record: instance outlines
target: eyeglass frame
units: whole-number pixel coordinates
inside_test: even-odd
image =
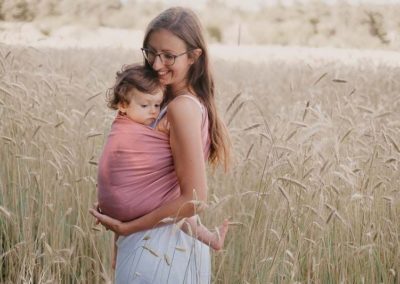
[[[194,50],[195,49],[191,49],[184,52],[176,55],[166,52],[162,52],[158,53],[154,52],[147,48],[141,48],[142,53],[145,60],[151,65],[153,65],[157,57],[158,56],[163,64],[167,66],[171,66],[175,64],[176,60],[176,58],[188,53]],[[161,57],[162,54],[168,54],[172,56],[173,58],[173,63],[171,64],[166,64],[164,63],[162,58]],[[152,63],[148,60],[146,55],[146,51],[149,52],[149,51],[153,53],[154,53],[155,57],[154,56],[154,60]]]

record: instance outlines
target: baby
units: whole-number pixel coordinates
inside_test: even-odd
[[[179,194],[179,187],[174,170],[170,170],[169,177],[170,189],[166,190],[164,184],[168,183],[160,180],[166,175],[160,173],[160,178],[156,178],[151,187],[147,188],[143,185],[145,181],[137,181],[148,176],[141,176],[142,170],[147,167],[147,172],[158,148],[168,148],[165,152],[170,155],[168,134],[169,130],[167,126],[159,124],[152,129],[160,112],[160,108],[163,100],[163,87],[153,73],[140,65],[126,66],[122,71],[117,73],[116,83],[109,93],[109,107],[119,111],[114,122],[99,164],[98,187],[99,207],[104,213],[121,221],[128,221],[144,215],[164,202],[176,198]],[[228,220],[224,220],[223,224],[214,232],[210,231],[199,222],[196,215],[185,219],[181,229],[216,250],[220,250],[223,246],[224,241],[228,228]],[[155,191],[153,184],[159,181],[163,184],[160,191]],[[158,159],[166,159],[160,153]],[[114,245],[114,267],[116,250]],[[158,170],[154,170],[151,174],[156,175]],[[128,132],[130,136],[121,136]],[[152,144],[153,139],[158,139]]]

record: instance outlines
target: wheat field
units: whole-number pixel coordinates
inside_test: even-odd
[[[231,223],[224,251],[212,254],[213,283],[399,283],[400,247],[400,67],[374,64],[367,60],[351,65],[340,63],[305,64],[274,60],[258,64],[242,61],[232,62],[214,60],[219,110],[228,126],[233,144],[234,162],[228,175],[221,170],[209,171],[209,209],[202,215],[203,223],[212,228],[229,216]],[[115,73],[122,64],[141,61],[139,53],[128,49],[54,49],[0,45],[0,271],[0,283],[109,283],[113,277],[110,261],[112,234],[95,225],[87,210],[96,199],[97,162],[114,114],[106,108],[105,90],[112,85]]]

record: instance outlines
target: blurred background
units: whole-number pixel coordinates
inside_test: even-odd
[[[190,1],[166,0],[162,1],[126,0],[76,0],[72,1],[44,0],[0,0],[0,41],[5,43],[60,46],[80,45],[137,47],[141,45],[143,31],[150,20],[163,9],[176,5],[189,6],[197,12],[205,27],[210,43],[236,45],[271,45],[352,48],[397,50],[400,46],[400,0],[327,0],[323,1],[289,0],[253,0],[249,1],[227,0],[204,0]]]
[[[106,108],[105,91],[113,85],[116,71],[124,64],[143,61],[140,49],[146,24],[165,8],[176,5],[191,6],[199,16],[208,38],[215,77],[217,107],[230,132],[234,162],[229,174],[209,171],[209,208],[202,219],[211,229],[229,215],[232,221],[223,252],[212,254],[213,284],[314,283],[400,283],[400,111],[400,6],[399,1],[278,1],[234,0],[154,1],[124,0],[0,0],[0,229],[0,283],[112,283],[113,273],[110,262],[113,234],[94,225],[94,220],[87,212],[97,197],[97,164],[115,112]]]

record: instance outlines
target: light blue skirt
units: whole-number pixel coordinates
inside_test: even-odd
[[[180,230],[175,224],[169,224],[153,229],[132,234],[126,237],[120,236],[117,242],[117,257],[115,279],[115,284],[140,283],[166,283],[177,284],[181,283],[188,284],[207,284],[211,282],[210,256],[209,247]]]

